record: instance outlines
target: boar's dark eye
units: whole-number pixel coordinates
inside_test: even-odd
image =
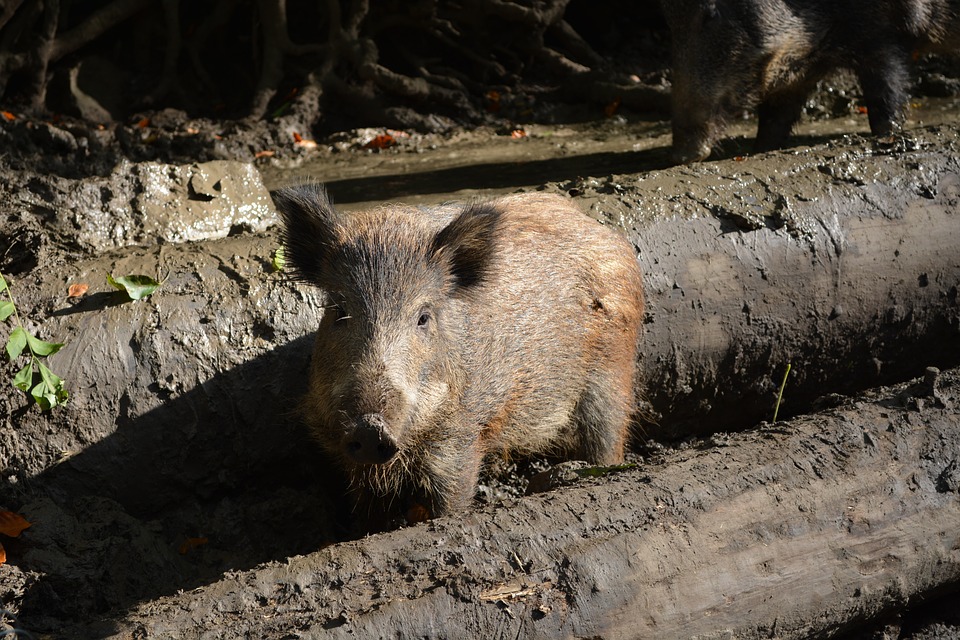
[[[429,326],[429,325],[432,320],[432,313],[428,310],[423,310],[419,315],[417,323],[418,328],[424,329]]]
[[[333,314],[335,322],[338,322],[350,319],[350,314],[346,310],[344,305],[338,302],[334,302],[327,307],[327,311]]]

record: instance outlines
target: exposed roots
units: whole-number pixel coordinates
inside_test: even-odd
[[[296,112],[298,121],[316,125],[328,119],[347,126],[379,125],[435,130],[447,123],[479,123],[490,119],[516,117],[509,101],[498,98],[523,85],[554,92],[551,96],[596,103],[631,89],[607,73],[608,64],[567,17],[569,0],[486,0],[456,4],[442,0],[372,3],[367,0],[257,0],[252,3],[186,3],[179,0],[112,0],[92,10],[89,4],[17,0],[0,8],[0,99],[22,105],[34,113],[99,114],[98,119],[124,119],[140,110],[172,106],[200,115],[244,114],[251,119],[273,118]],[[106,75],[84,70],[86,60],[107,55],[118,72]],[[111,101],[84,85],[111,82]],[[61,76],[69,79],[71,89],[47,94]],[[655,99],[639,106],[662,108],[663,102]],[[530,102],[518,99],[518,114]]]

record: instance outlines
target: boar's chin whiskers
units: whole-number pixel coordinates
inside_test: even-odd
[[[398,495],[414,479],[413,472],[413,465],[408,453],[402,450],[386,463],[359,466],[353,464],[350,476],[350,485],[366,488],[376,495],[383,497]]]

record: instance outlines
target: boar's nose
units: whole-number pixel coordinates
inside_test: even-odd
[[[389,432],[383,414],[366,414],[355,419],[351,427],[346,434],[343,442],[346,453],[355,462],[363,464],[381,464],[390,460],[398,451],[397,441]]]

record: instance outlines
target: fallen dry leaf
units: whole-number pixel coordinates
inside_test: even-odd
[[[136,125],[139,128],[144,128],[150,125],[150,120],[148,117],[144,117],[138,121]]]
[[[2,543],[0,543],[0,565],[4,564],[6,561],[6,553],[3,547]]]
[[[16,116],[12,113],[8,111],[0,111],[0,116],[1,114],[3,118],[8,121],[12,121],[16,119]]]
[[[501,107],[500,98],[501,98],[500,93],[495,90],[489,90],[486,95],[487,100],[486,109],[488,112],[495,113],[499,111]]]
[[[859,106],[857,109],[858,113],[863,114],[867,114],[868,110],[866,106]]]
[[[382,134],[375,137],[364,145],[365,148],[381,150],[391,147],[397,144],[395,138],[389,134]]]
[[[617,111],[621,103],[621,99],[618,95],[612,102],[605,106],[604,111],[605,116],[609,118],[613,116]]]
[[[511,132],[511,138],[516,139],[522,139],[527,137],[527,133],[522,129],[516,129]]]
[[[76,298],[84,295],[88,291],[89,287],[86,283],[74,283],[69,286],[68,291],[68,297],[72,298]]]
[[[179,546],[179,553],[183,555],[187,554],[191,550],[204,545],[208,543],[209,541],[207,537],[189,537]]]
[[[272,157],[275,155],[275,151],[271,150],[263,150],[255,153],[255,157],[256,159],[268,157]]]
[[[6,510],[0,510],[0,533],[12,537],[16,537],[20,535],[22,531],[31,526],[29,522],[19,514]]]
[[[312,140],[304,139],[298,132],[293,132],[294,144],[301,147],[309,149],[313,149],[317,147],[317,143]]]

